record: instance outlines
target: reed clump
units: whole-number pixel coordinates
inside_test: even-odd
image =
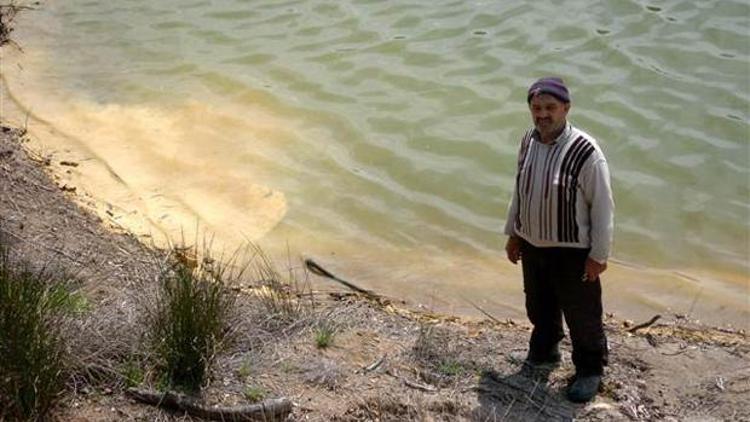
[[[231,288],[244,270],[235,268],[233,259],[226,263],[211,258],[209,246],[199,252],[193,247],[174,247],[158,278],[158,288],[146,311],[147,325],[147,340],[155,358],[162,386],[175,388],[188,392],[198,392],[206,380],[207,372],[217,353],[230,338],[230,324],[238,295]]]
[[[51,265],[38,270],[32,268],[30,264],[13,258],[8,248],[0,238],[0,420],[45,420],[54,407],[64,390],[70,358],[66,353],[65,334],[70,322],[69,316],[76,311],[77,302],[70,293],[71,280],[51,269]]]

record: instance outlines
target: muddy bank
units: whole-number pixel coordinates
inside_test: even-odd
[[[233,405],[263,398],[289,397],[295,404],[290,420],[347,421],[386,420],[681,420],[691,419],[750,420],[745,400],[750,390],[749,346],[745,333],[711,328],[684,319],[664,318],[631,334],[632,325],[610,318],[606,327],[611,349],[611,360],[601,394],[589,405],[575,405],[565,400],[564,391],[573,373],[569,343],[564,343],[564,364],[549,373],[527,373],[520,371],[530,327],[523,321],[467,320],[449,316],[412,312],[381,301],[368,300],[344,290],[338,295],[321,295],[293,320],[275,320],[270,310],[250,300],[245,317],[246,333],[220,356],[203,398],[207,403]],[[78,272],[91,309],[81,318],[100,321],[95,330],[83,323],[88,338],[70,339],[78,353],[97,354],[114,368],[138,348],[133,287],[150,279],[148,249],[127,233],[118,232],[75,204],[70,197],[79,194],[49,175],[49,167],[60,169],[76,164],[60,162],[56,157],[25,150],[19,130],[0,128],[0,227],[16,253],[40,265],[51,261]],[[116,376],[98,378],[80,375],[92,369],[79,366],[57,414],[64,420],[94,421],[125,420],[170,420],[184,417],[130,401],[123,393],[125,386]],[[330,347],[319,348],[314,337],[323,323],[334,332]]]

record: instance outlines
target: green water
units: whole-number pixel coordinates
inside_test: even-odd
[[[609,160],[617,208],[614,259],[629,265],[714,275],[711,287],[740,300],[729,307],[746,307],[750,249],[750,157],[748,122],[750,118],[750,5],[743,1],[645,1],[611,0],[601,2],[379,1],[98,1],[69,0],[47,4],[27,16],[18,36],[28,47],[49,54],[44,84],[99,105],[145,105],[167,111],[193,100],[215,111],[189,120],[192,136],[178,141],[187,145],[216,146],[192,158],[228,173],[245,175],[284,194],[289,205],[285,216],[263,240],[273,245],[291,242],[294,252],[333,255],[349,260],[368,284],[386,278],[414,290],[413,283],[461,286],[471,276],[492,283],[492,266],[483,271],[476,262],[502,261],[504,239],[501,232],[512,187],[518,139],[530,124],[524,94],[532,80],[545,75],[563,76],[573,92],[572,122],[597,137]],[[254,123],[244,115],[244,109],[260,110],[283,127],[263,134],[244,135]],[[441,259],[395,269],[404,253]],[[435,274],[449,274],[452,280],[441,282]],[[382,257],[383,262],[368,262],[368,256]]]

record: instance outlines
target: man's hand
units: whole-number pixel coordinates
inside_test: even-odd
[[[602,273],[607,269],[607,262],[601,264],[589,257],[585,263],[585,269],[583,277],[583,281],[595,281],[599,276]]]
[[[521,257],[521,238],[516,236],[510,236],[507,241],[505,247],[506,253],[508,258],[511,263],[516,264]]]

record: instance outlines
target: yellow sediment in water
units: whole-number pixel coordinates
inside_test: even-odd
[[[301,230],[294,224],[280,224],[287,212],[285,194],[262,183],[265,165],[284,160],[284,143],[302,144],[293,123],[279,117],[259,99],[256,104],[245,96],[241,105],[224,104],[220,106],[193,100],[167,104],[114,104],[81,97],[37,76],[35,69],[50,69],[45,56],[28,48],[20,59],[4,48],[1,68],[0,117],[18,126],[28,126],[34,149],[53,154],[52,168],[60,184],[76,188],[75,198],[111,223],[137,235],[150,236],[158,246],[174,240],[213,236],[213,246],[231,250],[249,240],[263,240],[275,255],[298,252],[314,258],[335,274],[386,296],[440,312],[477,315],[481,310],[500,317],[524,318],[521,269],[505,261],[500,240],[494,257],[444,245],[424,245],[419,249],[385,245],[374,246],[355,238],[338,239],[331,235]],[[626,318],[648,318],[655,313],[673,313],[714,318],[715,323],[730,321],[741,327],[750,328],[748,276],[688,268],[677,270],[647,268],[613,260],[603,278],[606,310],[619,309]],[[62,160],[79,164],[75,166],[61,166]],[[338,289],[324,280],[322,285]]]
[[[152,236],[157,245],[164,245],[167,240],[192,239],[198,234],[212,236],[216,244],[231,248],[250,240],[256,240],[271,230],[285,216],[287,205],[283,193],[252,182],[252,175],[223,167],[216,152],[222,148],[220,140],[201,134],[200,123],[205,121],[220,122],[228,136],[241,133],[244,138],[257,139],[256,145],[280,131],[281,123],[261,111],[243,110],[242,120],[225,117],[234,115],[195,101],[160,107],[146,105],[100,104],[83,98],[57,97],[52,90],[39,89],[39,79],[34,77],[34,68],[44,58],[28,51],[23,55],[23,66],[15,65],[17,59],[5,51],[2,69],[3,90],[1,111],[3,120],[27,127],[35,148],[54,155],[53,165],[60,183],[79,192],[77,198],[96,211],[102,218],[139,235]],[[76,163],[77,166],[59,166],[62,161]]]

